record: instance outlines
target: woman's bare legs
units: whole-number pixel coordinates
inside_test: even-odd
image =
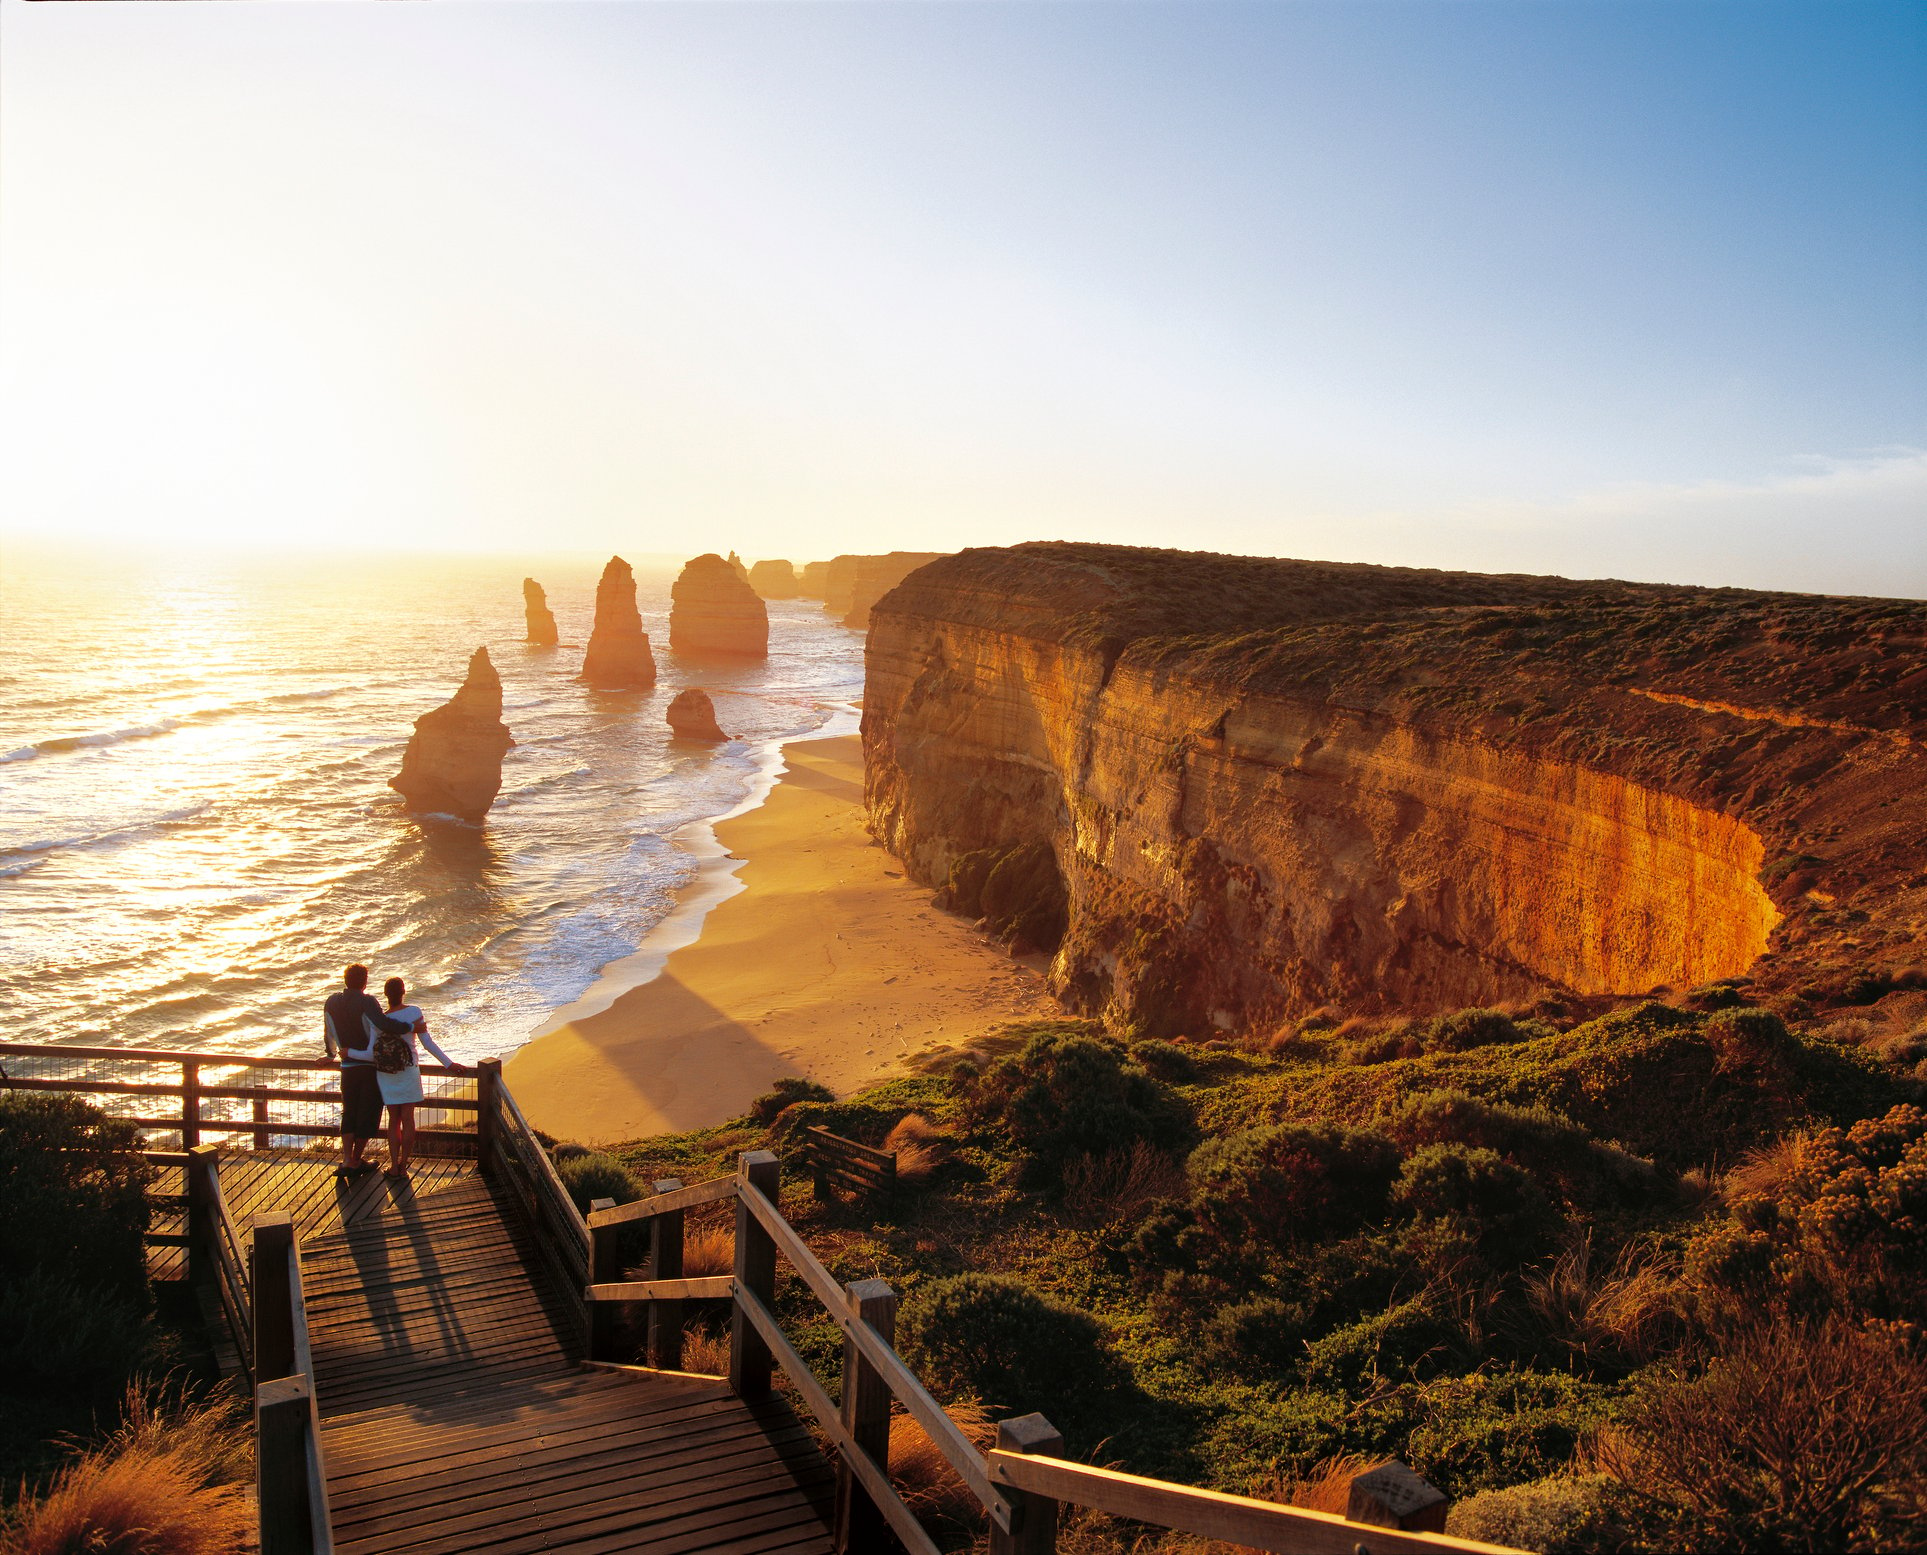
[[[414,1150],[415,1138],[415,1104],[398,1104],[390,1107],[390,1172],[396,1175],[405,1175]]]

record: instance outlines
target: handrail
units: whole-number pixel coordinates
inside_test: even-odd
[[[590,1230],[654,1218],[659,1215],[733,1197],[736,1191],[736,1179],[732,1174],[612,1207],[591,1211],[585,1222]]]
[[[1001,1485],[1128,1519],[1151,1523],[1277,1555],[1353,1555],[1362,1548],[1374,1555],[1519,1555],[1508,1547],[1363,1523],[1329,1513],[1136,1476],[1060,1458],[993,1449],[986,1457],[992,1479]]]
[[[340,1068],[336,1060],[271,1055],[164,1049],[76,1046],[56,1042],[32,1043],[0,1041],[0,1055],[42,1055],[51,1053],[66,1057],[96,1060],[134,1060],[177,1063],[192,1062],[217,1066],[259,1067],[334,1072]],[[424,1075],[465,1075],[467,1066],[455,1067],[424,1063],[420,1067]],[[22,1082],[16,1079],[8,1082],[16,1085]]]

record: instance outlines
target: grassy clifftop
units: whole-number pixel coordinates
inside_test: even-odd
[[[693,1180],[730,1170],[736,1151],[783,1142],[804,1121],[902,1150],[908,1184],[891,1203],[813,1205],[804,1180],[786,1181],[785,1207],[839,1278],[886,1277],[904,1297],[901,1348],[946,1402],[1050,1415],[1077,1454],[1151,1474],[1316,1502],[1320,1476],[1350,1460],[1398,1455],[1460,1500],[1456,1530],[1549,1548],[1870,1546],[1927,1532],[1919,1487],[1927,1473],[1927,1116],[1920,1111],[1919,1038],[1887,1038],[1887,1056],[1751,1009],[1687,1010],[1651,1002],[1584,1019],[1471,1011],[1421,1022],[1304,1026],[1258,1047],[1122,1044],[1084,1021],[1010,1027],[924,1071],[840,1100],[768,1098],[758,1121],[619,1147],[632,1192],[665,1175]],[[836,1329],[799,1296],[787,1314],[826,1380],[841,1359]],[[1795,1445],[1795,1465],[1767,1468],[1762,1434]],[[1888,1012],[1896,1029],[1927,1017],[1902,995]]]

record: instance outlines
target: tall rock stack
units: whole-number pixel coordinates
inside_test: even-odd
[[[514,742],[502,720],[502,686],[485,647],[476,649],[462,687],[450,701],[418,718],[404,755],[401,772],[389,782],[415,813],[448,814],[479,825],[500,790],[502,759]]]
[[[802,596],[821,600],[825,598],[828,585],[828,576],[831,563],[827,561],[811,561],[802,568],[798,584],[798,592]]]
[[[785,559],[757,561],[749,570],[748,580],[753,589],[765,600],[794,598],[798,592],[797,580],[791,563]]]
[[[636,603],[634,577],[628,562],[617,556],[606,565],[598,585],[594,623],[579,679],[590,685],[606,689],[646,689],[653,686],[657,674],[649,639],[643,630]]]
[[[768,649],[768,619],[765,604],[730,562],[712,552],[688,561],[673,587],[669,643],[677,652],[700,656],[764,656]]]
[[[554,646],[559,642],[555,618],[547,605],[544,588],[533,578],[525,578],[523,582],[527,628],[525,641],[536,646]]]
[[[749,582],[749,569],[736,552],[732,550],[727,557],[728,564],[745,582]]]

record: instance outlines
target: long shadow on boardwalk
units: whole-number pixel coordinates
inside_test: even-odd
[[[829,1471],[810,1438],[779,1399],[752,1408],[717,1381],[582,1371],[564,1295],[507,1204],[479,1176],[466,1176],[359,1200],[328,1229],[303,1241],[304,1272],[336,1545],[343,1555],[651,1551],[661,1555],[825,1555]]]

